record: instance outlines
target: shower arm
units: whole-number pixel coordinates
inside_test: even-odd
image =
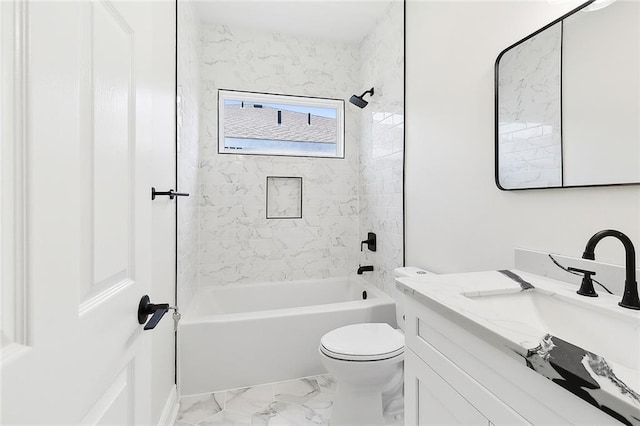
[[[370,90],[366,91],[361,95],[360,96],[361,100],[364,96],[364,95],[369,94],[371,96],[375,95],[374,94],[374,89],[373,86]]]

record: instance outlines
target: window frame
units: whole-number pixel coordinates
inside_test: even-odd
[[[225,89],[218,89],[218,109],[217,113],[218,133],[218,154],[247,155],[322,158],[341,159],[345,159],[345,103],[343,99],[339,99],[269,93],[244,91]],[[336,146],[336,155],[318,155],[311,152],[307,154],[301,152],[291,153],[276,153],[265,150],[257,150],[233,152],[225,150],[224,123],[224,104],[225,100],[233,100],[253,102],[274,103],[280,103],[298,106],[302,106],[328,108],[334,108],[336,111],[336,133],[337,137]]]

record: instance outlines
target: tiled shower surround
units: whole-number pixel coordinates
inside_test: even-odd
[[[182,197],[177,199],[178,204],[177,276],[178,288],[178,305],[186,307],[193,296],[196,287],[199,267],[198,261],[199,207],[199,117],[200,79],[199,74],[200,48],[198,22],[193,4],[188,1],[178,1],[178,71],[179,81],[178,88],[178,122],[178,154],[177,158],[178,178],[178,189],[182,192],[190,193],[190,197]]]
[[[403,11],[401,2],[393,3],[364,41],[352,44],[312,39],[213,24],[200,24],[200,45],[199,92],[181,100],[183,104],[197,100],[200,106],[199,126],[198,217],[198,239],[197,285],[195,278],[184,271],[178,275],[184,279],[178,286],[203,286],[354,275],[359,264],[373,264],[377,269],[362,276],[389,292],[393,284],[392,268],[402,265],[403,35]],[[217,149],[217,89],[224,89],[331,98],[345,100],[345,159],[336,159],[218,154]],[[266,176],[302,177],[302,219],[266,219]],[[372,86],[377,91],[363,111],[346,101],[353,94],[360,94]],[[360,253],[360,243],[370,231],[378,234],[378,253]],[[192,236],[179,234],[180,243],[184,246],[192,241]],[[187,256],[181,264],[186,267],[193,258]]]
[[[217,25],[202,25],[201,30],[202,51],[201,68],[202,82],[200,168],[201,195],[200,202],[200,285],[225,285],[233,283],[289,280],[347,275],[357,269],[358,231],[358,115],[350,104],[346,106],[345,159],[332,159],[217,154],[217,90],[224,89],[344,99],[348,93],[359,90],[357,45],[306,39]],[[266,219],[266,176],[303,177],[303,214],[301,219]]]

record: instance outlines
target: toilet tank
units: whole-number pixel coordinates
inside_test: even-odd
[[[393,297],[396,303],[396,317],[398,328],[404,331],[405,329],[405,320],[404,316],[405,312],[405,301],[406,295],[394,285],[393,292]],[[433,274],[435,273],[416,267],[401,267],[394,269],[394,277],[396,278],[416,276],[422,276],[426,274]]]

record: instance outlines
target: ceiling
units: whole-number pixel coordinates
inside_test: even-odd
[[[195,0],[196,9],[202,22],[228,25],[233,27],[250,28],[263,31],[284,33],[305,37],[354,43],[360,42],[370,31],[391,2],[399,0],[242,0]]]

